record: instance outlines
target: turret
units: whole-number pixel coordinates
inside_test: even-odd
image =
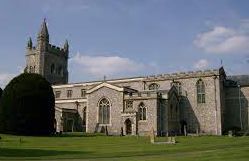
[[[40,31],[37,36],[37,46],[38,50],[47,50],[49,43],[49,35],[46,23],[46,19],[44,19],[43,23],[42,23]]]
[[[28,49],[32,49],[33,46],[31,37],[29,37],[29,39],[27,43],[27,47]]]

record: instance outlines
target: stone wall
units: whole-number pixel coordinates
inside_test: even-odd
[[[107,126],[108,132],[110,134],[119,135],[122,126],[121,119],[121,113],[123,109],[123,93],[106,87],[103,87],[93,92],[90,94],[88,94],[87,99],[87,118],[86,132],[92,133],[95,132],[99,122],[98,119],[99,109],[98,105],[99,101],[103,98],[105,98],[109,100],[111,104],[110,111],[110,124],[103,125],[104,126]]]
[[[137,125],[137,133],[140,135],[144,135],[148,134],[151,130],[153,128],[155,133],[157,134],[158,129],[157,126],[157,107],[158,109],[157,102],[157,98],[152,98],[150,99],[138,100],[134,100],[134,104],[133,105],[137,112],[138,112],[138,110],[139,104],[143,102],[145,106],[146,110],[146,120],[138,120]]]
[[[145,77],[143,81],[137,81],[135,86],[135,82],[128,82],[124,86],[137,87],[137,91],[142,89],[148,90],[149,85],[156,82],[159,86],[159,90],[170,89],[172,83],[177,81],[181,83],[182,91],[181,107],[180,107],[183,114],[181,116],[181,120],[185,120],[187,123],[187,128],[188,132],[194,133],[198,131],[202,133],[212,134],[216,134],[221,135],[222,129],[222,103],[224,98],[222,96],[223,90],[222,86],[223,86],[220,76],[219,70],[214,70],[214,71],[186,73],[156,76]],[[199,79],[203,80],[205,84],[205,89],[206,95],[205,94],[206,102],[202,104],[197,104],[197,93],[196,84]],[[124,85],[123,83],[116,85]]]
[[[30,69],[32,66],[33,70],[34,68],[36,69],[32,72],[34,73],[36,73],[43,74],[40,72],[43,72],[39,69],[41,69],[40,62],[40,56],[35,49],[36,48],[30,48],[32,49],[27,48],[26,53],[26,68],[27,72],[31,73],[32,71]]]
[[[173,82],[180,82],[181,84],[182,95],[180,97],[179,104],[180,108],[179,121],[185,120],[187,124],[187,131],[191,133],[195,133],[197,131],[201,133],[211,134],[215,134],[220,135],[222,130],[222,118],[224,106],[223,87],[222,69],[218,70],[213,70],[192,72],[175,74],[168,74],[155,76],[134,78],[127,79],[111,80],[107,80],[106,83],[114,84],[120,87],[129,87],[139,91],[144,91],[148,90],[149,85],[156,82],[159,86],[159,90],[167,90],[171,88]],[[105,92],[100,92],[105,89],[101,89],[98,93],[97,90],[90,95],[88,93],[86,101],[92,107],[88,107],[88,121],[90,122],[88,130],[92,132],[96,123],[96,109],[99,97],[99,95],[112,99],[120,101],[115,103],[121,106],[117,108],[123,108],[123,98],[121,93],[116,91],[114,92],[109,91],[109,89]],[[88,90],[101,83],[102,82],[88,82],[82,83],[61,85],[53,86],[54,91],[61,91],[61,96],[56,100],[72,100],[83,99],[81,96],[81,89],[86,89]],[[205,85],[205,103],[197,103],[197,93],[196,82],[201,79]],[[148,102],[150,108],[158,109],[158,101],[153,102]],[[114,119],[120,123],[115,127],[113,127],[114,131],[112,132],[120,131],[121,119],[118,121],[118,117]],[[152,124],[155,128],[154,122],[148,125],[145,123],[141,124],[141,129],[149,128]],[[66,97],[67,90],[72,90],[73,92],[71,99]],[[157,119],[157,111],[151,111],[153,114],[152,120]],[[120,111],[116,111],[116,115],[120,114]],[[92,122],[90,119],[95,119],[92,124]],[[115,111],[112,111],[114,116]]]
[[[49,52],[44,55],[44,65],[43,70],[44,68],[44,76],[47,80],[53,84],[66,84],[68,81],[68,72],[67,65],[68,67],[67,60],[68,62],[66,53],[51,53]],[[54,66],[54,70],[52,73],[51,70],[52,63]]]

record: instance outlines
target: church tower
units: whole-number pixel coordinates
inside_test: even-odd
[[[52,84],[64,84],[68,83],[68,63],[69,45],[67,39],[65,42],[64,47],[58,47],[50,44],[49,41],[49,34],[45,18],[42,24],[40,30],[38,33],[36,46],[33,46],[33,43],[31,38],[28,39],[26,50],[26,67],[25,71],[29,73],[36,73],[40,74],[44,77]]]

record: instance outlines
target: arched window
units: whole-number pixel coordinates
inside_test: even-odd
[[[149,85],[149,90],[158,90],[159,89],[159,85],[157,83],[153,83]]]
[[[181,82],[175,81],[174,80],[171,84],[172,87],[174,85],[176,87],[178,94],[178,95],[182,95],[182,91]]]
[[[146,120],[146,108],[143,102],[139,104],[138,115],[139,113],[139,120]]]
[[[110,122],[110,102],[105,98],[103,98],[99,103],[99,123],[102,124],[109,124]]]
[[[51,74],[53,74],[55,70],[55,65],[53,63],[51,66]]]
[[[196,85],[197,87],[197,103],[205,103],[205,86],[204,82],[200,79],[201,80],[198,80]]]

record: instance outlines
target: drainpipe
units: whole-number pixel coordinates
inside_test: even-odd
[[[239,99],[240,115],[240,121],[241,131],[243,129],[242,118],[242,113],[241,102],[241,98],[240,85],[238,85]]]

